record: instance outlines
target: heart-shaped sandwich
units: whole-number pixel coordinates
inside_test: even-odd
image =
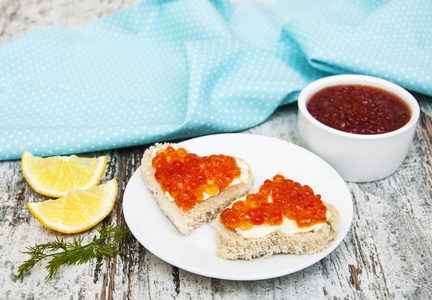
[[[187,234],[199,226],[212,220],[226,207],[230,205],[234,200],[247,194],[253,182],[251,167],[243,160],[234,156],[221,155],[199,156],[186,150],[178,145],[170,143],[159,144],[157,143],[146,150],[142,158],[141,173],[147,187],[153,194],[162,211],[172,222],[182,234]]]
[[[282,253],[303,254],[311,254],[322,251],[328,247],[335,236],[337,227],[340,222],[340,216],[335,207],[322,201],[320,195],[315,194],[311,187],[285,178],[282,174],[274,175],[273,180],[267,179],[261,187],[253,193],[234,201],[231,206],[225,209],[218,218],[217,225],[217,240],[219,248],[217,255],[222,258],[234,260],[241,259],[250,259],[263,256],[268,257],[274,254]]]

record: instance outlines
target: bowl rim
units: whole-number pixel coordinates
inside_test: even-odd
[[[314,81],[308,84],[300,93],[298,97],[298,107],[299,111],[303,117],[316,126],[331,133],[345,137],[355,139],[367,139],[369,140],[389,138],[403,133],[409,130],[416,125],[420,116],[420,108],[418,103],[412,94],[402,87],[394,83],[384,79],[367,75],[347,74],[340,75],[331,75]],[[397,96],[408,105],[411,111],[411,118],[405,125],[400,128],[390,132],[378,134],[361,134],[345,132],[331,127],[322,123],[313,117],[306,108],[306,104],[312,95],[321,90],[327,87],[341,85],[349,85],[349,84],[375,87],[389,92]]]

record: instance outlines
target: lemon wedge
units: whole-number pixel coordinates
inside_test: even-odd
[[[70,156],[57,156],[45,158],[34,156],[28,151],[24,151],[21,161],[21,166],[23,174],[30,186],[37,192],[44,195],[57,198],[64,196],[70,189],[87,189],[99,183],[105,170],[107,161],[107,157],[103,156],[95,158],[80,158],[74,155]]]
[[[43,202],[27,203],[29,209],[33,215],[40,223],[49,228],[64,233],[76,233],[84,231],[94,226],[104,219],[112,210],[117,196],[118,188],[116,179],[113,179],[104,184],[92,187],[86,190],[75,189],[71,190],[64,196],[58,199],[47,200]]]

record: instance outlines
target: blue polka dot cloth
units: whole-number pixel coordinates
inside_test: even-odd
[[[0,160],[19,159],[25,150],[39,156],[66,155],[132,146],[222,132],[234,132],[247,129],[263,122],[280,106],[296,101],[299,91],[312,81],[331,74],[354,73],[376,76],[395,82],[412,91],[432,95],[432,0],[325,0],[285,0],[263,3],[195,0],[149,1],[142,2],[85,26],[74,28],[46,26],[33,30],[0,46]]]

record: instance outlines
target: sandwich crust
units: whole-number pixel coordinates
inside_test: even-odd
[[[162,189],[160,185],[156,180],[154,176],[155,170],[151,163],[154,151],[167,148],[169,145],[177,149],[179,146],[172,143],[157,143],[145,151],[141,164],[141,175],[147,187],[153,194],[155,199],[162,211],[172,222],[176,226],[180,233],[186,235],[203,224],[211,221],[217,217],[222,211],[226,207],[232,203],[236,199],[245,195],[249,190],[253,182],[253,177],[251,169],[245,161],[235,156],[236,160],[241,161],[248,166],[247,182],[242,182],[236,185],[229,186],[228,188],[209,198],[199,202],[191,209],[186,211],[179,207]]]

